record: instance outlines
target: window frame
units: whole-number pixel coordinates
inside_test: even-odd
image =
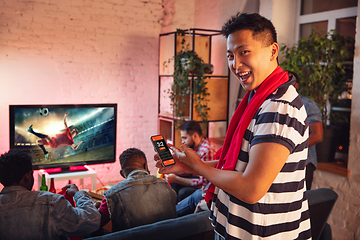
[[[300,36],[300,25],[305,24],[323,21],[327,21],[328,22],[326,31],[328,32],[336,29],[336,20],[339,19],[353,17],[357,17],[357,10],[358,6],[340,9],[308,14],[301,15],[301,0],[297,0],[297,6],[296,23],[297,21],[295,32],[295,39],[298,43]],[[331,163],[327,163],[317,162],[317,169],[324,171],[329,172],[346,177],[350,177],[350,170],[346,167],[339,166],[335,163],[329,162]]]
[[[295,35],[296,43],[299,39],[300,35],[300,25],[310,23],[322,21],[326,21],[328,22],[328,26],[326,31],[328,32],[336,29],[336,20],[338,19],[352,17],[357,17],[357,7],[344,8],[342,9],[328,11],[316,13],[301,15],[300,16],[301,10],[301,0],[296,1],[298,2],[297,13],[297,21]]]

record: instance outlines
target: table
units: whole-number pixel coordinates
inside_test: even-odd
[[[84,171],[77,171],[62,173],[56,173],[50,174],[44,170],[42,169],[38,171],[38,187],[39,189],[42,183],[42,175],[45,174],[46,183],[48,187],[49,188],[50,188],[50,184],[51,178],[54,178],[54,181],[69,180],[76,179],[80,179],[80,184],[84,190],[86,188],[84,185],[83,179],[86,178],[91,178],[92,180],[91,190],[95,190],[96,188],[97,176],[97,172],[88,166],[86,165],[84,167],[88,170]]]

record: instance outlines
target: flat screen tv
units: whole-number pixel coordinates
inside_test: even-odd
[[[34,170],[41,169],[48,169],[50,173],[60,171],[64,172],[73,170],[78,171],[87,169],[79,167],[90,164],[98,164],[115,162],[116,158],[116,134],[117,112],[117,104],[82,104],[76,105],[71,104],[67,105],[9,105],[10,127],[10,149],[15,149],[23,151],[27,153],[32,157]]]

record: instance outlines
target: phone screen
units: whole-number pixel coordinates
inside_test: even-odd
[[[169,166],[175,164],[175,160],[174,160],[170,151],[162,135],[154,135],[156,136],[151,136],[151,140],[154,146],[154,147],[159,154],[160,159],[162,160],[162,164],[164,167]]]

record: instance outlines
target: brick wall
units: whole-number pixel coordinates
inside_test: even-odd
[[[331,188],[338,194],[338,198],[336,203],[329,217],[328,222],[332,229],[333,240],[352,240],[359,239],[360,235],[360,230],[359,225],[360,217],[359,213],[360,209],[360,179],[353,176],[349,178],[318,170],[316,170],[314,174],[314,179],[312,189],[323,188]]]
[[[27,1],[23,0],[0,0],[0,132],[0,153],[6,152],[9,146],[8,104],[60,104],[83,103],[118,103],[117,159],[122,151],[129,147],[138,147],[145,152],[150,162],[152,174],[155,170],[152,159],[154,150],[148,137],[157,132],[157,97],[158,75],[158,37],[160,33],[163,14],[162,0],[140,1],[111,0],[99,1],[78,0],[66,1],[44,0]],[[118,161],[114,164],[95,165],[100,182],[117,181],[121,179],[119,172],[120,168]]]

